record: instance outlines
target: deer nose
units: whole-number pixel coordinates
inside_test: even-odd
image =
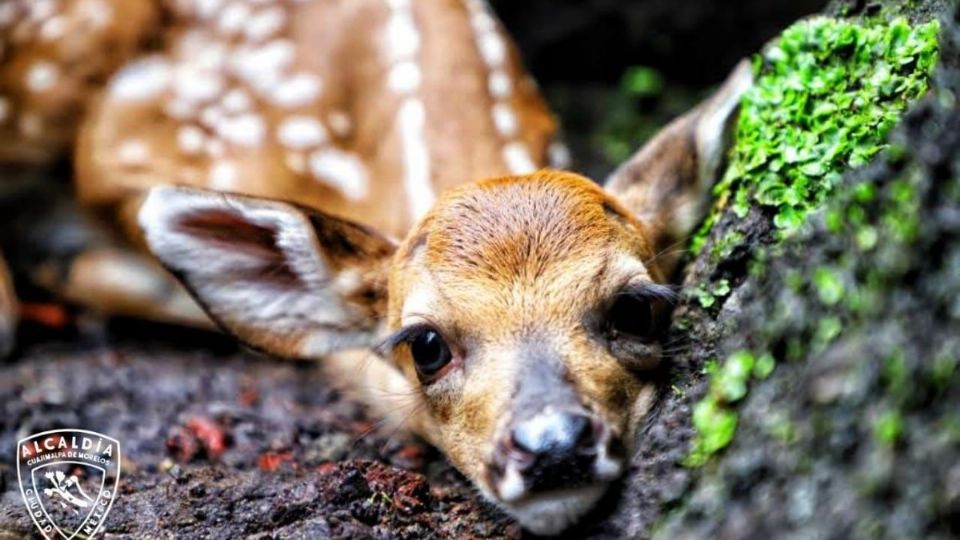
[[[533,417],[515,426],[510,433],[512,443],[515,448],[546,464],[566,461],[577,456],[580,450],[592,447],[593,439],[593,428],[591,420],[583,414],[560,412],[550,412]]]
[[[599,419],[578,411],[546,410],[514,424],[499,445],[492,462],[491,475],[500,497],[505,501],[516,500],[526,496],[558,489],[567,489],[609,480],[619,472],[620,465],[615,456],[610,432]]]

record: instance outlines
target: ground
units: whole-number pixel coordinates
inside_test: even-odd
[[[112,342],[108,348],[65,343],[34,346],[21,358],[0,368],[0,448],[15,448],[17,438],[62,426],[79,426],[112,435],[121,441],[123,468],[120,495],[110,514],[107,537],[126,538],[248,537],[417,538],[488,538],[519,537],[519,530],[473,494],[473,489],[429,447],[399,434],[381,431],[355,404],[339,396],[312,365],[283,363],[224,347],[187,349],[140,341]],[[0,538],[27,536],[33,529],[20,498],[15,466],[6,454],[0,465]]]

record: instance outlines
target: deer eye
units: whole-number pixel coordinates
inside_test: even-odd
[[[448,346],[440,334],[432,329],[426,328],[409,338],[409,345],[416,369],[421,378],[431,379],[451,361],[452,355]]]
[[[643,339],[654,339],[656,332],[656,327],[653,307],[650,300],[642,297],[624,294],[617,297],[606,313],[606,328],[615,337],[627,337]]]

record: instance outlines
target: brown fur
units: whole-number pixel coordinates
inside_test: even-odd
[[[421,393],[438,421],[443,445],[453,461],[473,478],[480,478],[500,429],[520,372],[521,350],[530,339],[553,348],[575,390],[590,408],[608,420],[620,434],[627,430],[632,401],[644,385],[610,355],[595,329],[585,324],[627,280],[632,279],[615,260],[626,255],[639,263],[653,256],[646,227],[628,216],[597,184],[575,174],[544,171],[527,176],[486,180],[447,193],[398,251],[390,281],[389,329],[401,328],[403,304],[413,287],[433,288],[437,300],[425,316],[461,355],[463,378],[455,387]],[[400,350],[396,359],[401,369],[417,384],[409,353]],[[661,281],[661,273],[653,266],[645,280]]]

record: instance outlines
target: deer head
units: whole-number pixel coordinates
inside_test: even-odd
[[[660,338],[674,293],[666,281],[671,270],[657,255],[663,238],[684,234],[691,225],[689,215],[670,216],[671,201],[686,198],[699,205],[722,156],[723,133],[751,76],[743,65],[713,98],[666,128],[616,176],[609,192],[577,174],[549,171],[484,180],[442,193],[430,210],[398,243],[365,226],[295,204],[183,187],[157,187],[150,192],[138,216],[150,249],[184,283],[223,329],[255,348],[281,357],[319,359],[343,349],[365,347],[403,378],[427,420],[416,424],[482,492],[535,533],[557,533],[587,511],[625,467],[631,439],[657,394],[646,374],[660,362]]]

